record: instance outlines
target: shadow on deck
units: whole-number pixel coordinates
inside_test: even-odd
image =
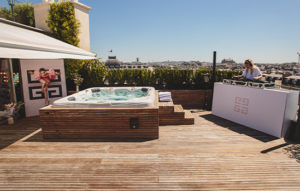
[[[119,139],[44,139],[43,136],[41,128],[40,131],[24,140],[24,142],[133,142],[131,143],[138,142],[145,142],[155,140],[155,139]]]
[[[204,115],[199,115],[199,117],[204,118],[204,119],[214,123],[215,124],[221,127],[226,128],[237,133],[246,135],[247,136],[248,136],[263,142],[269,142],[277,139],[279,139],[275,137],[253,129],[238,124],[222,118],[214,115],[212,114],[206,114]]]
[[[30,118],[24,118],[20,119],[13,125],[1,125],[0,128],[0,150],[1,150],[18,141],[21,141],[22,139],[26,139],[27,136],[31,135],[31,134],[39,129],[40,129],[39,118],[40,117],[32,117]]]

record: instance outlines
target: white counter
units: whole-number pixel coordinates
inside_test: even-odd
[[[299,92],[280,89],[263,89],[240,86],[224,84],[222,83],[214,83],[214,90],[212,112],[215,115],[223,118],[257,130],[280,138],[285,136],[287,130],[290,125],[292,120],[296,120],[297,116]]]

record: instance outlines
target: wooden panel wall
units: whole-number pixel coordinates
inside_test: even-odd
[[[175,104],[179,104],[183,106],[183,108],[188,109],[203,109],[205,108],[205,104],[211,105],[212,97],[212,90],[159,90],[162,92],[168,91],[171,92],[174,105]]]
[[[40,110],[40,120],[42,127],[44,138],[77,138],[88,139],[92,138],[103,139],[151,139],[158,138],[159,134],[158,128],[159,124],[158,113],[158,108],[125,109],[85,108],[52,108],[52,106],[48,106]],[[130,118],[138,118],[139,125],[138,129],[130,129]]]

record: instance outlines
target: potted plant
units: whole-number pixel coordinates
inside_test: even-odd
[[[75,86],[76,84],[76,92],[79,92],[79,87],[82,83],[84,79],[82,78],[80,74],[76,73],[76,75],[75,73],[73,79]]]

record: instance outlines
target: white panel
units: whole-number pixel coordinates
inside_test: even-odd
[[[81,49],[56,39],[44,34],[32,30],[26,29],[8,24],[0,21],[0,57],[5,58],[13,58],[36,59],[43,59],[64,58],[87,59],[95,58],[95,54]]]
[[[0,58],[22,59],[60,59],[64,58],[75,59],[95,59],[95,57],[91,56],[86,56],[73,54],[69,54],[52,52],[43,51],[33,50],[22,49],[8,48],[1,47],[1,44],[0,47]]]
[[[273,89],[263,89],[253,88],[238,86],[229,85],[221,83],[215,83],[214,89],[212,113],[215,115],[232,121],[277,137],[282,137],[282,131],[285,114],[287,98],[287,95],[291,93],[290,91],[279,90]],[[296,111],[292,108],[286,108],[290,111],[290,115],[295,115]],[[295,97],[291,97],[291,99],[295,99]]]
[[[58,88],[56,87],[51,88],[51,86],[61,86],[61,92],[62,96],[59,97],[49,98],[50,105],[51,104],[56,100],[66,96],[67,94],[66,90],[65,77],[64,64],[63,60],[20,60],[22,79],[23,90],[25,106],[26,115],[27,117],[40,115],[39,114],[39,109],[45,106],[44,100],[43,98],[37,99],[40,95],[41,89],[32,89],[32,97],[36,99],[34,99],[30,98],[30,88],[33,88],[41,86],[41,83],[29,83],[27,73],[28,70],[33,70],[37,69],[42,68],[50,69],[51,68],[60,70],[60,75],[61,79],[60,82],[50,82],[49,86],[48,91],[54,90],[56,92],[50,93],[53,97],[59,95]],[[30,78],[31,80],[35,80],[34,79],[31,75]]]

